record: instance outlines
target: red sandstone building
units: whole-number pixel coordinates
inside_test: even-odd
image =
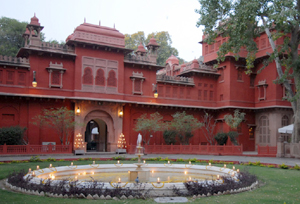
[[[95,151],[116,151],[119,134],[124,133],[128,145],[136,143],[137,133],[133,130],[136,119],[142,114],[158,112],[164,116],[164,121],[170,121],[174,112],[183,111],[192,114],[201,121],[204,111],[214,115],[217,125],[216,132],[229,130],[223,119],[225,114],[232,113],[237,108],[246,113],[246,118],[238,129],[239,135],[238,140],[243,146],[244,151],[254,151],[257,145],[263,145],[276,146],[278,136],[277,129],[292,122],[292,110],[289,102],[282,100],[285,93],[282,85],[272,83],[277,77],[275,64],[271,64],[259,74],[255,74],[262,66],[262,60],[266,57],[266,52],[271,49],[265,34],[256,40],[259,50],[252,74],[248,75],[244,73],[243,57],[237,63],[229,52],[224,62],[216,70],[211,67],[216,61],[218,47],[227,39],[219,36],[213,45],[202,44],[203,60],[197,60],[181,65],[176,57],[172,56],[167,60],[165,67],[156,65],[157,52],[159,46],[153,37],[145,50],[141,44],[132,56],[130,50],[125,48],[124,35],[114,28],[110,28],[86,23],[79,25],[67,39],[65,47],[40,41],[40,32],[43,28],[36,17],[32,17],[23,36],[26,40],[25,46],[19,50],[17,57],[0,56],[0,127],[18,125],[28,128],[26,134],[30,144],[42,144],[46,142],[53,142],[60,144],[59,139],[53,131],[36,126],[31,123],[32,118],[46,108],[65,106],[74,111],[80,110],[80,114],[75,115],[75,120],[84,126],[74,129],[74,138],[79,133],[83,135],[87,143],[91,142],[91,128],[98,127],[99,133],[93,138],[96,142]],[[208,144],[201,130],[197,130],[191,140],[191,144]],[[149,144],[160,144],[164,143],[161,133],[156,133]],[[33,88],[32,81],[35,76],[37,86]],[[153,96],[157,89],[158,97]]]

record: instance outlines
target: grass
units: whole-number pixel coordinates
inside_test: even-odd
[[[249,166],[235,165],[235,167],[242,170],[246,168],[251,173],[255,174],[264,185],[254,191],[250,191],[237,194],[217,196],[202,198],[194,200],[190,197],[189,199],[191,203],[223,203],[221,204],[242,203],[283,203],[300,203],[300,170],[295,170],[281,169],[256,166]],[[138,199],[134,200],[122,200],[118,201],[110,200],[97,200],[67,199],[43,197],[12,192],[0,189],[0,203],[10,204],[12,203],[16,204],[31,203],[45,203],[43,204],[52,203],[50,204],[59,203],[73,204],[80,203],[108,203],[106,204],[115,203],[157,203],[152,199],[142,200]],[[49,166],[50,163],[54,166],[61,166],[70,165],[70,161],[55,161],[50,162],[38,162],[20,163],[0,164],[0,179],[6,178],[9,173],[13,171],[17,171],[30,168],[35,169],[38,164],[41,168],[45,168]],[[78,165],[91,164],[91,161],[74,161],[74,165]],[[116,163],[116,161],[97,161],[95,162],[103,164],[108,163]],[[166,161],[147,161],[147,163],[166,163]],[[134,161],[119,161],[122,163],[134,163]],[[228,169],[232,167],[232,165],[227,165]],[[224,166],[221,164],[216,164],[216,166]],[[201,164],[202,163],[197,163],[194,165]],[[185,162],[177,162],[180,163],[187,163]]]

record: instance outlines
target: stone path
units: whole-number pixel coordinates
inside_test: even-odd
[[[164,158],[168,157],[170,159],[176,159],[181,158],[183,159],[196,158],[200,160],[213,160],[230,161],[247,162],[251,161],[252,162],[260,161],[262,163],[281,164],[283,163],[287,165],[293,166],[298,165],[300,166],[300,159],[290,158],[263,157],[250,156],[223,156],[205,155],[201,155],[179,154],[149,154],[142,157],[143,158],[153,158],[160,157]],[[106,153],[102,154],[98,153],[93,155],[89,154],[90,155],[75,155],[71,154],[57,155],[44,155],[38,156],[42,159],[52,158],[59,159],[69,159],[90,158],[110,158],[120,156],[127,158],[135,158],[138,156],[131,154],[124,154]],[[14,156],[0,155],[0,162],[6,161],[19,160],[29,160],[32,155],[12,155]]]

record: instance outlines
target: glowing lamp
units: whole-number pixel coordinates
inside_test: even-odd
[[[156,89],[154,93],[154,98],[158,98],[158,93]]]
[[[81,111],[79,107],[78,107],[76,111],[76,115],[77,113],[79,115]]]
[[[37,87],[36,75],[36,71],[33,71],[33,78],[32,85],[33,87]]]

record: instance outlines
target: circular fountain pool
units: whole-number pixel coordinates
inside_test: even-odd
[[[139,164],[138,169],[136,164],[123,164],[118,163],[114,164],[103,164],[75,165],[56,167],[51,166],[48,168],[33,170],[24,177],[31,177],[34,175],[30,182],[38,184],[42,181],[44,183],[48,180],[52,180],[52,185],[66,179],[67,182],[77,181],[78,185],[83,188],[90,185],[94,181],[101,182],[105,188],[114,188],[121,187],[136,188],[136,184],[135,180],[137,176],[139,176],[139,180],[144,183],[146,189],[151,189],[155,195],[167,195],[172,196],[173,192],[172,190],[174,186],[179,189],[184,191],[185,189],[183,182],[190,181],[206,182],[215,181],[222,183],[222,179],[218,178],[225,176],[231,176],[237,180],[237,171],[224,167],[218,167],[207,165],[179,164]]]

